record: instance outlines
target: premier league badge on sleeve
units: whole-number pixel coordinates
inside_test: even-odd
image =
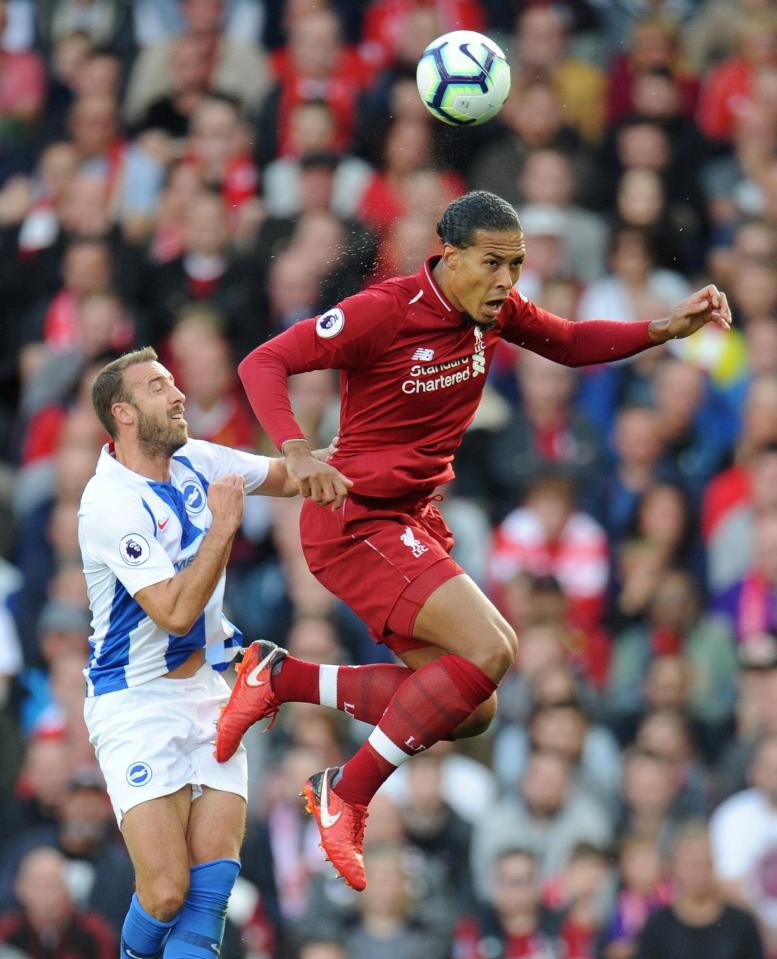
[[[320,316],[316,323],[316,330],[319,336],[323,338],[331,338],[339,334],[344,327],[345,319],[343,311],[339,308],[333,308]]]
[[[150,548],[147,540],[140,534],[131,533],[124,536],[120,542],[120,551],[122,559],[127,565],[132,566],[140,565],[147,561],[150,555]]]

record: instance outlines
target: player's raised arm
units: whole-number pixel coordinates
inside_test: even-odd
[[[505,326],[502,334],[504,339],[565,365],[575,367],[598,364],[623,359],[673,338],[684,338],[692,334],[708,323],[714,322],[726,330],[730,329],[732,320],[726,295],[711,285],[696,292],[676,306],[668,317],[650,321],[590,320],[575,322],[559,317],[538,307],[532,302],[523,300],[516,308],[514,317]]]
[[[391,301],[391,294],[379,289],[363,291],[317,317],[297,323],[290,329],[256,348],[240,362],[238,372],[251,406],[260,423],[284,456],[287,473],[294,486],[294,491],[319,503],[339,509],[352,483],[329,463],[314,454],[293,414],[288,389],[288,376],[318,369],[344,369],[378,355],[390,340],[392,332],[388,324],[376,322],[382,306]]]

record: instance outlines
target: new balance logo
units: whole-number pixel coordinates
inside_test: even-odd
[[[411,549],[412,553],[415,558],[421,557],[424,553],[428,551],[429,547],[417,539],[410,527],[405,527],[405,530],[401,536],[401,540],[404,545]]]
[[[412,360],[417,360],[425,362],[430,362],[434,357],[435,350],[426,348],[417,348],[412,356]]]

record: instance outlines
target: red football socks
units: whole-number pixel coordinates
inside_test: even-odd
[[[360,666],[348,666],[320,665],[302,660],[288,655],[281,661],[279,670],[271,675],[273,691],[281,702],[301,702],[325,705],[345,712],[357,719],[373,725],[377,724],[396,691],[413,672],[405,666],[388,664],[375,664]]]
[[[475,665],[455,654],[448,654],[411,673],[396,692],[369,738],[344,767],[334,789],[340,798],[351,804],[367,805],[374,794],[395,768],[416,752],[428,748],[436,742],[449,737],[455,728],[495,691],[497,685]]]

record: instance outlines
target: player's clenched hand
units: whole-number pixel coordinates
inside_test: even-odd
[[[662,343],[674,338],[683,338],[692,334],[710,322],[715,323],[727,332],[732,327],[732,317],[726,295],[711,284],[694,293],[676,306],[669,317],[651,322],[649,328],[651,339],[656,343]]]
[[[245,482],[242,476],[235,474],[228,474],[211,482],[208,491],[208,504],[212,514],[214,522],[220,522],[236,531],[240,525],[243,517],[245,495],[244,490]]]
[[[322,505],[331,505],[333,512],[341,507],[353,483],[331,465],[316,458],[307,446],[294,444],[285,455],[288,476],[294,481],[300,494]]]

